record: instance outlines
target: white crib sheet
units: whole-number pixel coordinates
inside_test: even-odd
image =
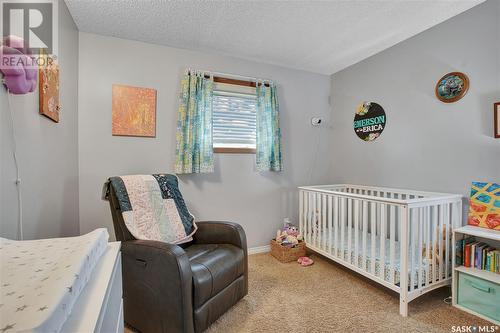
[[[0,330],[5,333],[16,332],[59,332],[69,315],[80,293],[88,282],[94,267],[106,249],[109,236],[106,229],[97,229],[85,235],[76,237],[21,241],[17,241],[0,238],[1,282],[0,319]]]
[[[372,239],[371,233],[367,233],[366,246],[366,255],[363,263],[363,248],[362,233],[358,231],[358,242],[357,251],[358,255],[357,266],[355,259],[355,235],[354,228],[351,229],[351,244],[350,257],[348,253],[348,230],[346,227],[344,230],[343,258],[350,258],[349,262],[366,271],[371,272],[371,249]],[[380,271],[384,266],[384,280],[392,283],[390,272],[390,239],[384,239],[384,261],[380,260],[380,246],[381,240],[379,235],[375,239],[375,275],[380,277]],[[418,279],[418,273],[419,267],[422,267],[422,281],[425,282],[427,278],[426,267],[427,263],[426,258],[422,258],[419,266],[418,257],[418,252],[416,252],[414,260],[411,259],[411,253],[408,254],[408,280],[410,286],[411,280],[411,274],[413,274],[413,280],[416,286]],[[400,284],[400,242],[395,240],[394,245],[395,252],[394,265],[394,284]],[[327,247],[329,236],[329,231],[327,230],[322,232],[321,237],[314,241],[314,234],[311,235],[311,245],[324,249],[325,243]],[[433,268],[432,263],[429,263],[429,276],[427,282],[431,282],[433,277],[432,272]],[[340,233],[338,236],[338,243],[342,242]],[[332,229],[332,244],[335,235]],[[435,275],[437,280],[439,274],[436,270]],[[336,251],[333,248],[331,252]],[[336,254],[337,258],[340,254]],[[322,240],[320,244],[320,239]]]

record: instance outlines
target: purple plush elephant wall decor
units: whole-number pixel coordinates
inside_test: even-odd
[[[29,50],[25,48],[23,39],[15,36],[8,36],[2,40],[2,44],[0,46],[0,72],[4,75],[3,83],[12,94],[26,94],[34,91],[37,85],[37,75],[38,71],[36,59]]]

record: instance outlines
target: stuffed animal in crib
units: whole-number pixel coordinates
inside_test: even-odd
[[[441,256],[439,253],[438,235],[439,229],[435,229],[433,239],[437,239],[429,248],[429,256],[427,259],[427,247],[424,241],[422,245],[422,259],[424,263],[432,264],[433,258],[435,258],[437,264],[442,265],[443,263],[443,257],[445,253],[446,244],[447,228],[443,226],[442,233],[442,252]],[[448,255],[448,259],[451,260],[451,249],[449,246]],[[451,235],[449,235],[448,240],[451,240]]]

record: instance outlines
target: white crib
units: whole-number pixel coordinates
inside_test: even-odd
[[[400,315],[407,316],[409,302],[429,291],[450,284],[451,280],[452,229],[462,225],[462,206],[461,195],[342,184],[299,187],[299,227],[308,248],[369,278],[400,294]]]

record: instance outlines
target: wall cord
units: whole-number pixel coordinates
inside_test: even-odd
[[[24,240],[23,231],[23,220],[22,197],[20,170],[18,160],[17,151],[16,136],[13,116],[13,112],[11,100],[11,94],[9,90],[7,90],[8,106],[10,119],[12,143],[12,149],[14,162],[16,170],[16,178],[15,182],[17,190],[18,204],[18,225],[17,236],[19,240]]]

